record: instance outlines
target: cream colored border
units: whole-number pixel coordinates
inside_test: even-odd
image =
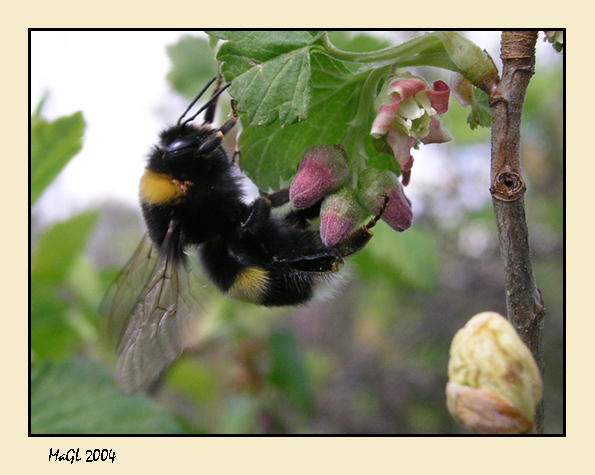
[[[372,3],[247,1],[187,2],[110,2],[93,3],[33,0],[19,3],[11,2],[11,11],[5,10],[2,32],[3,84],[2,130],[3,136],[3,237],[2,308],[3,416],[2,467],[51,474],[73,469],[66,465],[48,462],[49,448],[111,448],[117,452],[116,463],[101,468],[112,473],[273,473],[277,474],[310,473],[422,473],[566,473],[575,466],[592,467],[593,334],[594,310],[583,300],[592,293],[592,201],[594,153],[590,138],[590,81],[593,36],[592,17],[585,4],[573,8],[572,2],[558,3],[486,2],[463,4],[427,1],[415,4],[377,1]],[[489,20],[510,24],[526,23],[568,27],[570,17],[574,23],[567,36],[570,49],[567,80],[568,100],[568,237],[568,379],[569,383],[568,438],[501,439],[485,438],[117,438],[27,438],[27,302],[25,257],[26,253],[25,185],[27,178],[25,115],[27,92],[27,27],[181,26],[273,27],[315,26],[396,28],[403,25],[426,25],[478,29]],[[98,468],[92,464],[78,463],[75,470]],[[580,218],[585,229],[576,229]]]

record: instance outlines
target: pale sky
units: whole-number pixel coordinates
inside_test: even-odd
[[[133,204],[137,202],[138,182],[142,173],[146,156],[158,134],[165,126],[174,122],[187,105],[186,101],[172,92],[165,79],[170,66],[165,47],[176,42],[184,32],[75,32],[58,31],[54,32],[32,32],[31,49],[31,87],[32,109],[36,106],[46,90],[50,93],[42,114],[50,120],[82,110],[87,123],[83,149],[69,164],[51,187],[40,199],[36,206],[44,220],[60,219],[109,197],[127,200]]]

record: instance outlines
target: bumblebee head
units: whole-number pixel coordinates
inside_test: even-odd
[[[207,125],[196,127],[188,125],[177,125],[166,130],[161,134],[159,148],[161,151],[163,160],[173,163],[187,156],[197,158],[201,156],[206,156],[220,146],[224,135],[220,130],[213,130]]]
[[[184,133],[187,131],[180,131],[175,134],[178,138],[172,139],[174,140],[162,139],[163,145],[163,159],[168,160],[174,160],[179,157],[189,154],[197,154],[200,146],[200,140],[197,131],[191,131],[188,133]]]
[[[160,141],[150,157],[148,167],[156,172],[169,174],[178,179],[185,180],[197,174],[204,176],[210,169],[226,168],[229,161],[227,154],[221,147],[223,136],[218,130],[213,130],[209,127],[205,126],[196,127],[188,125],[177,125],[164,131],[161,135]]]
[[[221,77],[212,96],[197,112],[189,117],[185,117],[210,86],[218,78],[213,78],[189,105],[175,125],[162,132],[159,143],[154,149],[149,159],[148,168],[157,173],[171,174],[175,179],[186,179],[184,175],[192,174],[193,170],[200,172],[217,166],[222,160],[228,162],[227,156],[220,148],[224,135],[235,125],[236,119],[235,114],[219,129],[212,129],[211,125],[213,121],[218,98],[231,84],[221,85]],[[195,125],[191,124],[203,111],[206,111],[202,125]]]
[[[183,202],[194,190],[211,189],[214,183],[226,179],[231,165],[229,157],[221,145],[224,135],[231,130],[237,120],[235,114],[218,129],[210,127],[214,117],[217,100],[221,93],[228,88],[230,84],[221,87],[221,79],[210,99],[193,115],[185,118],[189,111],[215,80],[214,78],[199,94],[180,117],[175,125],[163,131],[160,136],[160,140],[150,155],[144,176],[141,180],[141,201],[146,204],[161,206],[165,204]],[[206,110],[203,125],[195,125],[191,123],[202,111]]]

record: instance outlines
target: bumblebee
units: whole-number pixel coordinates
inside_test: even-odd
[[[188,329],[200,311],[200,298],[193,289],[192,267],[188,265],[189,254],[197,252],[206,276],[222,293],[231,298],[266,306],[286,306],[306,303],[338,275],[346,257],[362,249],[372,236],[370,229],[381,216],[376,217],[331,248],[323,246],[318,231],[309,221],[320,214],[320,202],[309,208],[289,211],[283,215],[272,211],[290,201],[287,188],[247,203],[236,164],[222,147],[222,139],[236,124],[235,112],[220,128],[212,128],[218,97],[229,85],[222,87],[220,79],[210,100],[194,115],[185,119],[189,111],[216,79],[212,79],[174,125],[161,133],[159,142],[151,151],[140,185],[140,202],[147,232],[135,253],[107,294],[100,310],[107,323],[107,332],[117,350],[115,377],[117,384],[128,393],[147,389],[179,357],[187,342]],[[205,112],[203,125],[195,126],[193,122],[201,112]]]

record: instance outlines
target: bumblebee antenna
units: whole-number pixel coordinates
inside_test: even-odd
[[[222,76],[218,74],[216,86],[208,105],[205,115],[204,119],[203,124],[210,124],[214,121],[214,117],[216,112],[217,100],[213,101],[214,97],[218,92],[221,88],[223,80]]]
[[[211,79],[190,104],[178,120],[177,125],[180,125],[181,122],[184,117],[195,104],[202,96],[210,86],[217,78],[216,76],[215,78]]]
[[[180,118],[178,121],[178,125],[185,125],[193,120],[201,113],[207,108],[207,116],[205,119],[205,123],[211,123],[213,119],[215,108],[216,103],[218,98],[225,90],[231,86],[231,83],[229,83],[215,91],[215,92],[209,100],[192,116],[187,119],[181,124],[180,123],[188,111],[196,102],[204,92],[212,83],[216,79],[213,79],[207,86],[199,95],[188,108]]]

